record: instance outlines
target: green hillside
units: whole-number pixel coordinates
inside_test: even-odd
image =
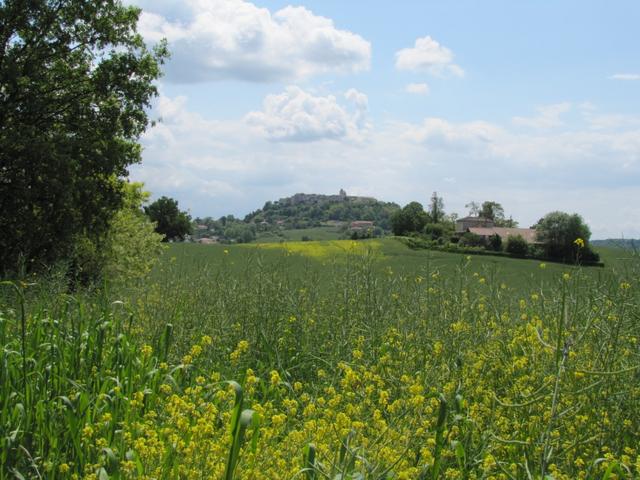
[[[375,226],[385,231],[390,229],[390,215],[401,207],[391,202],[383,202],[371,197],[348,196],[343,190],[338,195],[305,194],[301,193],[272,202],[266,202],[262,209],[256,210],[245,217],[245,222],[251,222],[266,225],[283,225],[287,227],[296,229],[321,226],[322,224],[330,223],[334,226],[339,223],[349,223],[353,221],[373,221]]]

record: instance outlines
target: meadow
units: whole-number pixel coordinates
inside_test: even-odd
[[[587,268],[534,261],[411,250],[391,238],[362,241],[296,242],[229,246],[172,244],[148,277],[134,283],[106,283],[92,290],[69,293],[61,276],[3,284],[0,299],[0,465],[0,478],[281,479],[319,480],[420,479],[613,479],[640,478],[640,259],[630,251],[601,250],[606,268]]]
[[[259,232],[256,239],[253,243],[265,243],[286,241],[287,242],[297,242],[309,239],[313,241],[327,241],[340,239],[345,234],[338,227],[332,226],[320,226],[301,229],[283,229],[276,232],[271,231]]]

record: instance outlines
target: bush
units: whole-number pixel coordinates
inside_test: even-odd
[[[448,230],[444,224],[440,223],[428,223],[424,229],[424,233],[429,239],[436,240],[444,238],[448,236]]]
[[[527,255],[528,249],[528,245],[525,239],[520,235],[515,235],[508,238],[506,245],[506,251],[514,256],[523,257]]]
[[[500,236],[496,234],[489,237],[487,248],[494,251],[501,251],[502,249],[502,240]]]
[[[473,247],[484,246],[485,242],[483,238],[476,234],[469,232],[465,232],[457,243],[462,247]]]
[[[148,199],[150,193],[142,191],[143,183],[130,183],[125,186],[125,206],[115,214],[109,230],[105,247],[104,275],[111,280],[118,282],[134,281],[143,278],[151,269],[167,245],[162,244],[163,235],[155,231],[156,225],[142,212],[142,206]]]
[[[582,247],[578,253],[577,259],[579,263],[596,263],[600,261],[600,255],[596,252],[591,249],[590,245],[586,244],[583,248]]]
[[[66,266],[72,285],[79,284],[86,285],[104,278],[119,283],[144,277],[149,271],[164,249],[162,242],[163,236],[155,231],[156,225],[147,218],[142,209],[151,194],[142,190],[143,183],[125,183],[123,187],[123,207],[112,216],[105,238],[97,242],[86,235],[77,236],[74,243],[74,249]]]

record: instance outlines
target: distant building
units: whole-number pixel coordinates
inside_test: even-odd
[[[350,229],[353,230],[366,230],[374,227],[374,222],[372,221],[352,221],[350,225]]]
[[[203,244],[217,244],[218,242],[218,237],[211,237],[213,238],[203,237],[205,238],[200,238],[198,241],[198,243]]]
[[[506,243],[511,236],[520,236],[529,244],[539,243],[536,239],[536,229],[518,228],[494,227],[486,228],[488,227],[470,227],[467,231],[481,237],[487,241],[491,236],[498,235],[501,239],[503,243]]]
[[[196,229],[199,230],[207,230],[208,228],[208,226],[204,224],[198,224],[197,226],[196,224]]]
[[[458,219],[456,222],[456,233],[463,233],[467,232],[471,228],[494,228],[494,222],[492,219],[483,217],[473,217],[469,216],[464,218]]]
[[[492,236],[497,235],[501,238],[502,242],[506,242],[510,236],[521,236],[527,243],[532,244],[539,243],[536,239],[536,230],[532,228],[518,228],[496,227],[492,219],[481,217],[466,217],[456,221],[456,233],[460,235],[469,232],[481,237],[486,241]]]

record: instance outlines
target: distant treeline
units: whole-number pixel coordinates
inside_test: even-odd
[[[640,239],[607,239],[603,240],[592,240],[591,243],[592,245],[600,247],[607,247],[628,249],[635,250],[640,250]]]

